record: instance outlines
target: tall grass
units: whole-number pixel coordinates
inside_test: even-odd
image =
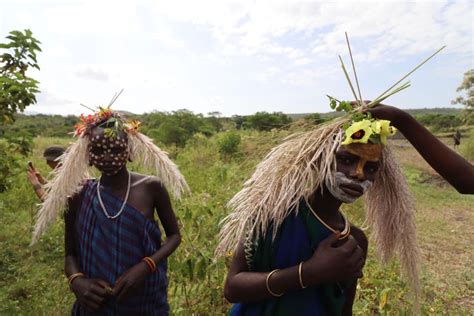
[[[223,284],[227,271],[230,257],[214,261],[212,257],[217,242],[216,237],[219,230],[219,221],[227,214],[224,205],[239,189],[252,172],[255,166],[271,147],[280,142],[287,132],[262,132],[246,131],[240,132],[241,144],[237,153],[224,159],[219,153],[219,136],[209,138],[199,135],[192,138],[184,149],[178,150],[174,160],[186,178],[193,194],[179,203],[173,203],[183,237],[183,243],[169,259],[169,300],[173,315],[223,315],[231,308],[223,296]],[[24,174],[19,174],[13,179],[16,184],[10,191],[0,195],[0,311],[0,315],[67,315],[75,298],[67,287],[67,282],[63,273],[63,224],[61,220],[51,228],[36,246],[29,247],[37,199]],[[398,275],[399,270],[396,262],[384,267],[380,265],[369,246],[369,256],[364,272],[364,278],[360,280],[354,310],[355,315],[407,315],[411,304],[406,285]],[[472,290],[472,285],[462,280],[472,278],[472,269],[466,266],[459,271],[450,271],[450,282],[440,292],[438,278],[428,269],[424,269],[423,282],[425,296],[422,302],[422,313],[435,315],[444,314],[462,315],[469,313],[469,305],[456,304]],[[472,214],[474,210],[474,198],[461,196],[449,188],[434,187],[428,184],[419,184],[419,170],[411,169],[407,171],[410,186],[416,196],[421,214],[452,208],[466,210]],[[67,144],[71,139],[59,139],[37,138],[32,156],[23,160],[26,169],[26,162],[29,158],[43,174],[47,174],[48,169],[41,156],[45,147],[51,144]],[[422,242],[432,233],[442,240],[452,235],[450,227],[436,226],[421,217],[419,221],[419,229]],[[352,222],[360,226],[364,220],[364,211],[361,201],[345,207],[345,213]],[[131,170],[146,172],[131,164]],[[425,256],[424,264],[429,265],[431,260]],[[459,231],[456,233],[469,235],[470,231]]]

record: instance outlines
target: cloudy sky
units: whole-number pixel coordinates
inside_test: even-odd
[[[412,87],[389,99],[388,103],[402,108],[447,107],[456,95],[455,89],[460,83],[464,72],[473,67],[473,5],[471,1],[321,1],[279,0],[152,0],[148,1],[14,0],[1,0],[0,5],[0,42],[12,30],[29,28],[42,43],[39,58],[41,71],[29,73],[41,82],[41,93],[36,104],[27,109],[31,112],[66,114],[78,114],[87,111],[78,104],[96,105],[107,104],[115,92],[125,89],[113,108],[138,113],[154,111],[171,111],[185,108],[197,113],[220,112],[224,115],[253,113],[259,111],[295,113],[329,112],[326,93],[341,99],[353,99],[339,63],[338,54],[350,65],[344,34],[348,31],[364,99],[373,99],[422,60],[443,45],[448,47],[411,77]]]

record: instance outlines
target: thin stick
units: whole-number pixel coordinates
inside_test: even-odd
[[[125,89],[121,89],[119,93],[114,95],[114,96],[108,106],[109,107],[111,107],[113,104],[121,94],[124,90]]]
[[[339,58],[341,62],[341,65],[347,80],[353,93],[355,100],[357,100],[357,96],[352,84],[349,76],[347,72],[343,61],[340,55],[339,54]]]
[[[97,111],[81,103],[80,104],[80,105],[92,111],[93,112]]]
[[[353,58],[349,41],[347,32],[345,32],[346,40],[350,56],[353,70],[355,78],[358,91],[360,100],[360,106],[364,105],[363,104],[363,99],[361,93],[357,75],[356,72],[356,70]]]
[[[326,94],[327,97],[331,99],[333,99],[338,102],[340,103],[342,102],[337,99],[331,96]]]
[[[386,99],[391,96],[411,86],[408,82],[403,85],[393,90],[389,93],[367,104],[367,108],[369,108],[373,107]]]
[[[399,80],[389,88],[385,91],[378,97],[377,96],[376,100],[382,97],[383,96],[399,83],[410,75],[424,64],[433,57],[446,47],[446,45],[437,50],[437,51],[427,58],[412,70],[407,74]]]

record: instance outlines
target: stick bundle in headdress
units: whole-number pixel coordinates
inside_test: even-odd
[[[32,244],[36,243],[49,225],[55,221],[60,211],[66,209],[68,198],[80,190],[84,181],[89,175],[89,139],[91,129],[97,126],[108,126],[103,130],[106,136],[113,137],[122,132],[126,134],[128,141],[128,151],[132,160],[136,160],[145,167],[151,169],[152,173],[159,177],[162,182],[178,200],[184,192],[189,191],[189,187],[175,164],[168,158],[167,154],[154,144],[152,140],[138,131],[141,122],[125,120],[119,113],[113,111],[109,108],[121,93],[115,95],[109,105],[105,108],[99,107],[99,111],[87,116],[81,115],[80,122],[75,127],[74,135],[78,137],[77,141],[71,145],[59,159],[61,165],[53,171],[53,179],[46,185],[47,195],[38,212],[33,234]]]

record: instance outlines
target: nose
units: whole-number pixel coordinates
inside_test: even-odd
[[[363,163],[359,162],[355,168],[351,170],[351,171],[349,175],[351,178],[356,179],[360,181],[364,181],[365,180],[365,176],[363,168]]]
[[[112,160],[111,153],[109,152],[105,152],[104,155],[104,160],[106,161],[110,161]]]

